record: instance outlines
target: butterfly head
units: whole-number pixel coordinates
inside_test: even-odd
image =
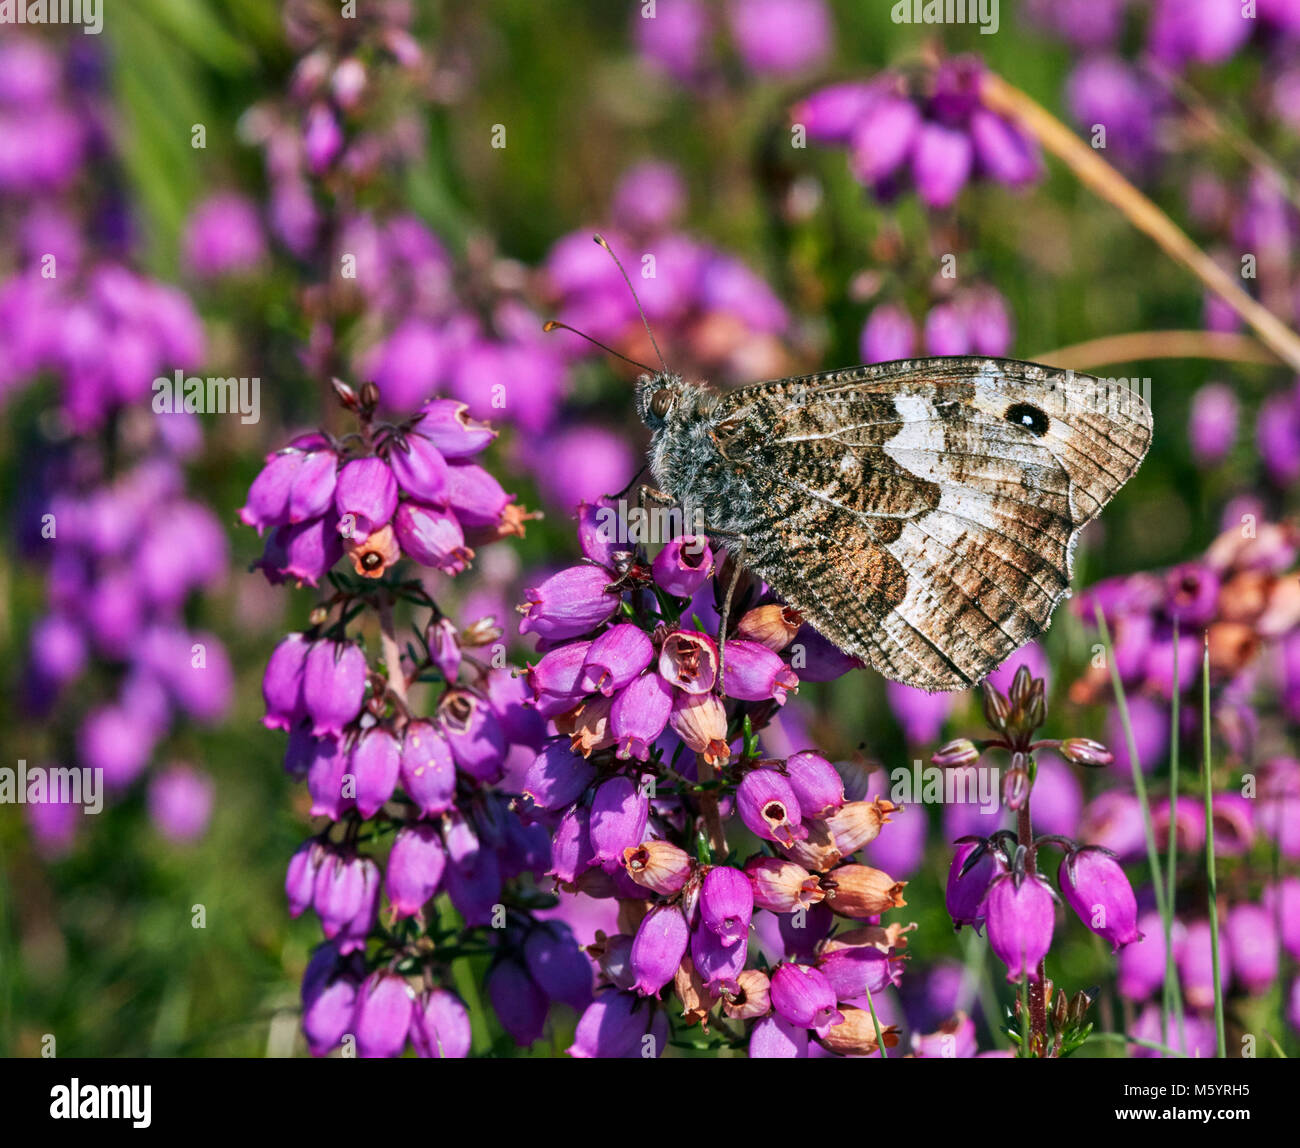
[[[636,404],[638,415],[652,432],[659,431],[672,422],[703,412],[710,393],[697,384],[687,382],[679,375],[661,371],[641,375],[636,384]]]

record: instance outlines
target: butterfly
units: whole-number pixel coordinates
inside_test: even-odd
[[[636,411],[651,433],[649,466],[660,494],[682,505],[686,522],[703,522],[706,534],[739,544],[738,559],[833,644],[894,680],[932,692],[969,688],[1047,628],[1056,605],[1069,594],[1073,552],[1079,535],[1138,469],[1151,443],[1153,417],[1143,396],[1126,384],[1006,358],[938,357],[896,361],[775,380],[720,393],[668,371],[646,368],[636,383]]]
[[[664,371],[641,375],[636,388],[637,411],[651,432],[650,467],[656,484],[718,534],[740,538],[745,564],[832,643],[896,681],[934,692],[968,688],[1048,627],[1054,608],[1069,592],[1073,551],[1081,529],[1094,519],[1142,463],[1153,433],[1150,409],[1140,394],[1128,386],[1021,361],[947,356],[891,362],[765,382],[720,394]]]

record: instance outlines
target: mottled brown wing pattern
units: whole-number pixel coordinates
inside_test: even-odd
[[[1046,628],[1056,604],[1068,593],[1073,547],[1079,533],[1137,469],[1149,445],[1152,423],[1147,405],[1128,387],[1009,360],[933,359],[893,363],[763,384],[724,395],[712,414],[718,449],[750,489],[749,564],[830,640],[892,678],[930,690],[951,690],[973,684]]]

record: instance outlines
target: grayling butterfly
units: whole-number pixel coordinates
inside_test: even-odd
[[[1150,444],[1153,418],[1143,396],[1127,385],[1024,362],[968,356],[897,361],[776,380],[719,393],[668,372],[648,370],[636,382],[636,410],[651,432],[650,468],[659,491],[700,515],[709,533],[739,543],[739,559],[831,642],[892,679],[934,692],[969,687],[1047,628],[1056,605],[1069,593],[1073,550],[1081,531],[1137,470]]]

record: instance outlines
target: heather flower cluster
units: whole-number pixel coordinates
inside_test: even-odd
[[[699,617],[716,591],[714,552],[703,537],[678,536],[650,559],[623,543],[606,506],[586,505],[579,512],[579,537],[586,560],[524,591],[520,632],[539,636],[541,657],[525,671],[533,707],[553,735],[523,775],[524,809],[553,835],[551,875],[560,889],[618,902],[618,933],[600,934],[589,950],[600,967],[601,987],[580,1020],[570,1054],[579,1058],[661,1054],[667,1038],[686,1039],[698,1023],[707,1039],[763,1057],[808,1057],[812,1045],[824,1052],[862,1056],[897,1042],[896,1029],[873,1022],[869,995],[899,981],[906,927],[879,924],[879,915],[905,905],[902,883],[856,857],[899,809],[887,800],[848,800],[840,770],[812,750],[774,760],[759,751],[763,729],[800,684],[797,667],[814,662],[817,677],[840,673],[799,638],[807,633],[794,611],[751,587],[722,644],[704,630]],[[730,850],[743,839],[749,854],[742,863]]]
[[[84,190],[115,173],[114,124],[101,112],[104,80],[99,52],[80,43],[63,50],[36,36],[15,34],[0,44],[0,184],[8,199],[0,240],[0,402],[16,404],[21,393],[48,379],[59,387],[51,416],[26,446],[27,476],[18,517],[22,553],[45,567],[45,602],[27,631],[28,656],[20,690],[23,703],[39,722],[39,753],[51,763],[98,771],[110,795],[119,795],[140,777],[169,736],[189,721],[211,726],[223,718],[233,692],[233,674],[223,643],[191,621],[195,597],[225,584],[228,543],[213,512],[187,495],[184,464],[201,450],[202,435],[190,415],[155,416],[148,406],[155,377],[199,365],[206,351],[202,324],[185,295],[132,267],[134,242],[124,202],[107,195],[86,206]],[[211,784],[193,766],[178,760],[154,780],[149,807],[161,832],[182,841],[201,835],[211,807]],[[79,807],[52,794],[25,807],[37,844],[49,855],[69,850],[82,822]]]
[[[1084,1020],[1090,1002],[1087,992],[1070,999],[1046,980],[1046,961],[1052,946],[1057,904],[1062,896],[1087,928],[1110,943],[1114,952],[1144,938],[1137,926],[1138,908],[1133,888],[1112,850],[1057,834],[1034,836],[1031,802],[1037,776],[1036,755],[1051,749],[1073,764],[1091,767],[1107,766],[1114,758],[1104,745],[1087,738],[1041,739],[1034,736],[1047,717],[1045,681],[1021,664],[1006,694],[987,681],[982,688],[985,718],[994,736],[976,741],[962,738],[942,746],[931,760],[948,770],[972,770],[989,749],[1010,754],[1009,766],[1002,776],[1002,803],[1017,816],[1017,829],[958,838],[949,870],[945,900],[955,928],[986,926],[990,948],[1007,967],[1007,980],[1030,985],[1023,1035],[1012,1032],[1024,1055],[1042,1057],[1066,1055],[1086,1040],[1090,1026]],[[1064,850],[1057,874],[1059,895],[1040,866],[1041,849],[1050,845]]]
[[[969,182],[986,181],[1018,188],[1034,183],[1042,172],[1036,144],[1011,122],[982,106],[979,89],[984,65],[974,56],[959,56],[942,60],[915,79],[901,72],[884,72],[869,80],[842,82],[813,92],[790,111],[791,123],[804,129],[809,142],[847,149],[850,172],[882,202],[889,202],[911,187],[929,209],[949,209]]]
[[[590,997],[591,971],[564,921],[538,921],[532,910],[545,905],[532,883],[551,866],[551,843],[542,828],[522,822],[508,795],[496,788],[512,753],[542,748],[542,721],[523,704],[522,686],[503,665],[499,631],[489,618],[461,630],[442,613],[421,579],[398,580],[401,558],[449,576],[463,571],[478,546],[521,531],[525,514],[472,459],[496,433],[466,417],[463,404],[435,398],[400,426],[376,421],[379,393],[372,382],[359,392],[336,382],[338,398],[359,424],[344,444],[316,434],[271,457],[251,488],[243,516],[250,525],[274,529],[260,566],[269,581],[316,585],[326,578],[334,592],[313,610],[311,630],[288,634],[274,649],[264,675],[265,726],[286,731],[285,769],[306,783],[318,829],[290,860],[284,887],[293,917],[312,908],[325,935],[303,977],[303,1031],[314,1056],[339,1048],[362,1057],[398,1056],[410,1044],[420,1056],[466,1057],[472,1041],[469,1013],[451,985],[451,964],[462,957],[491,955],[486,988],[504,1028],[521,1047],[539,1038],[552,1000],[581,1009]],[[409,603],[424,620],[401,648],[393,617],[398,603]],[[435,900],[445,893],[461,924],[450,924]],[[367,649],[366,619],[378,621],[379,640]],[[435,690],[425,707],[416,702],[416,692],[426,684]],[[333,569],[346,552],[352,575]],[[375,852],[381,839],[389,842],[386,859]]]

